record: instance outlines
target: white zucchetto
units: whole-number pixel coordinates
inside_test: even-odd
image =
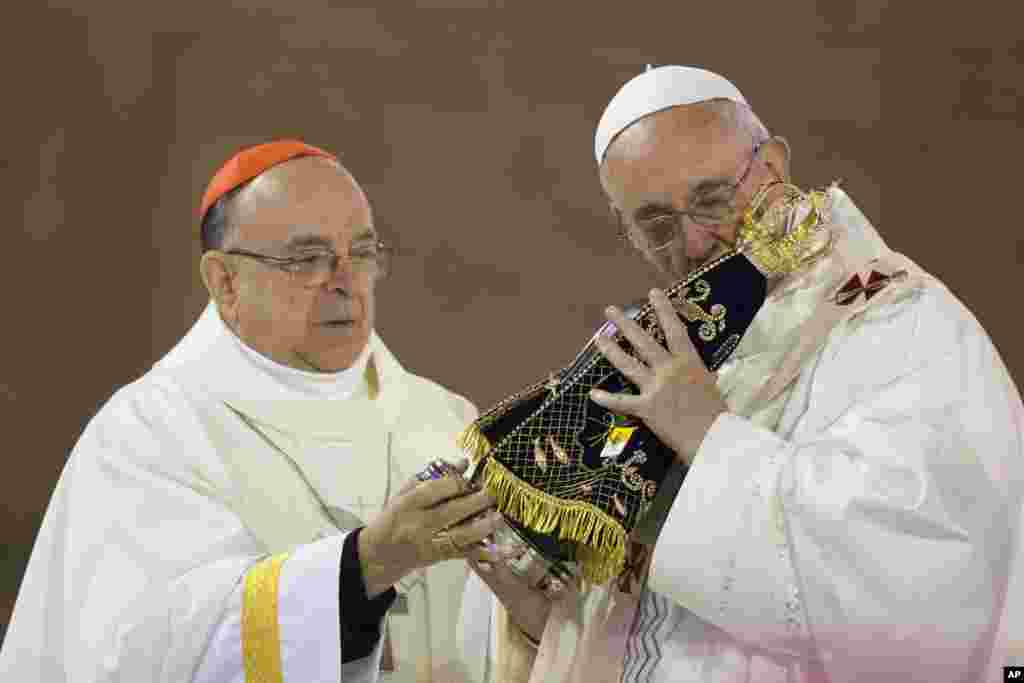
[[[602,162],[607,148],[619,133],[643,117],[671,107],[698,103],[714,99],[727,99],[746,105],[746,100],[736,86],[720,75],[700,68],[672,65],[652,68],[649,64],[647,70],[624,84],[608,104],[598,124],[595,136],[595,157],[599,166]]]

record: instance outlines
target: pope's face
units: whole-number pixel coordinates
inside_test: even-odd
[[[376,273],[353,265],[349,253],[364,253],[378,241],[368,200],[351,175],[331,161],[320,158],[304,157],[276,166],[256,179],[236,196],[229,211],[229,229],[224,251],[238,249],[281,258],[304,257],[333,252],[341,258],[334,273],[318,279],[282,270],[259,260],[229,255],[235,274],[234,295],[221,308],[222,314],[250,347],[282,364],[306,370],[336,371],[350,367],[367,345],[374,323]]]
[[[778,176],[774,169],[783,167],[787,161],[772,144],[758,147],[752,133],[745,128],[727,125],[713,108],[695,105],[675,107],[641,119],[621,133],[610,147],[601,168],[602,184],[615,212],[632,241],[668,282],[679,280],[695,268],[721,254],[735,241],[739,223],[739,210],[747,206],[759,187]]]

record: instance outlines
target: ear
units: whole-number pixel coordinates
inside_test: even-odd
[[[623,215],[620,209],[609,199],[608,204],[609,212],[612,218],[616,223],[616,227],[620,232],[626,228]]]
[[[790,182],[791,149],[787,140],[780,136],[773,136],[769,141],[765,143],[765,148],[762,153],[762,157],[771,170],[785,182]]]
[[[225,253],[215,250],[211,250],[202,255],[200,262],[200,274],[205,287],[216,304],[222,316],[227,320],[231,320],[238,302],[239,294],[237,283],[237,272],[231,266]]]
[[[615,223],[616,237],[637,248],[639,246],[634,242],[634,238],[622,212],[610,199],[609,202],[609,210]]]

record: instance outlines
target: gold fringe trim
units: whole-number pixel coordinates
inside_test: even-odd
[[[619,575],[625,567],[626,534],[619,522],[593,504],[577,501],[566,501],[535,489],[524,482],[493,457],[484,462],[483,484],[496,500],[498,509],[520,524],[534,531],[547,534],[558,528],[560,539],[575,542],[578,546],[577,557],[584,579],[595,584],[603,584]]]
[[[457,438],[457,446],[468,455],[472,463],[477,463],[491,452],[491,445],[487,437],[483,434],[478,425],[474,422],[467,427]]]

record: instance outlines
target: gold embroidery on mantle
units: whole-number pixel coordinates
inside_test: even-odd
[[[588,502],[563,500],[527,485],[495,458],[489,457],[491,444],[476,424],[472,424],[458,437],[458,444],[474,463],[483,468],[483,484],[496,500],[498,508],[527,528],[542,534],[553,533],[557,528],[559,540],[569,540],[577,544],[577,559],[581,566],[583,578],[595,584],[604,583],[621,573],[625,562],[626,536],[620,522],[598,507]]]
[[[708,299],[711,294],[711,286],[704,280],[699,280],[684,288],[679,294],[677,306],[680,314],[689,322],[702,321],[698,333],[699,337],[704,341],[709,342],[715,339],[719,332],[724,332],[726,325],[725,317],[727,313],[726,307],[721,304],[713,304],[709,312],[705,312],[698,304]],[[695,293],[690,297],[691,287]]]

